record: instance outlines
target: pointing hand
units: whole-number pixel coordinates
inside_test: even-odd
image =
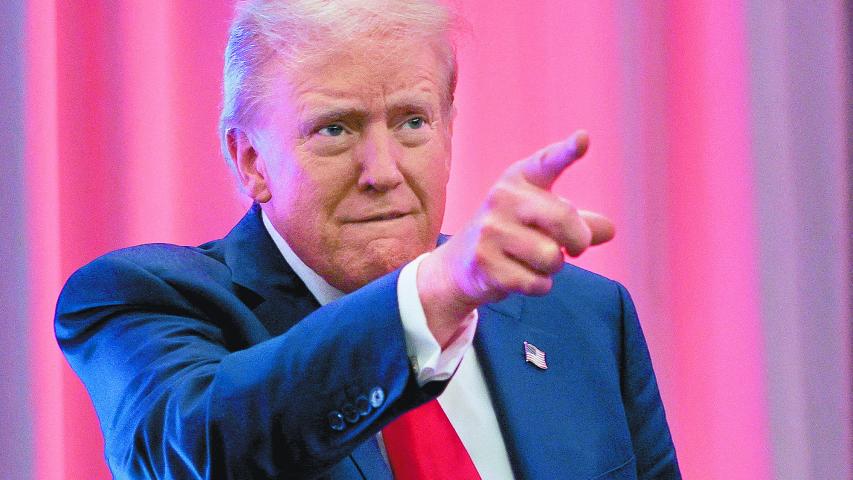
[[[606,242],[614,237],[614,226],[610,220],[598,214],[579,210],[570,202],[552,193],[550,189],[562,173],[588,150],[589,140],[586,132],[578,131],[564,141],[553,144],[510,166],[489,192],[481,208],[470,222],[456,235],[425,258],[419,267],[417,279],[419,293],[432,332],[441,345],[448,343],[459,329],[461,320],[472,310],[482,304],[499,300],[513,292],[534,295],[545,295],[552,287],[551,276],[563,268],[564,252],[577,257],[590,246]]]

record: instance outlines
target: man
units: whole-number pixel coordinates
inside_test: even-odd
[[[432,0],[249,1],[239,4],[226,51],[225,95],[221,126],[224,150],[254,207],[225,238],[195,248],[161,245],[136,246],[104,256],[72,275],[58,302],[56,331],[60,346],[92,395],[106,441],[106,457],[117,478],[392,478],[570,478],[678,478],[677,463],[642,333],[627,292],[616,283],[563,263],[563,250],[573,255],[612,237],[612,226],[600,216],[582,213],[549,191],[550,185],[588,146],[583,131],[509,167],[466,228],[450,239],[439,238],[450,164],[455,74],[450,13]]]

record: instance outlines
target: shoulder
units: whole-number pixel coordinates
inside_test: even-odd
[[[146,244],[113,251],[99,257],[75,271],[68,279],[59,297],[58,311],[109,301],[128,303],[146,303],[171,302],[167,292],[172,292],[176,295],[188,285],[223,284],[230,283],[230,271],[218,253],[217,242],[211,242],[198,247],[179,246],[170,244]]]
[[[614,280],[597,273],[590,271],[572,264],[566,263],[561,271],[554,276],[555,282],[555,288],[559,289],[572,288],[578,288],[599,293],[603,291],[611,291],[620,288],[620,284]]]
[[[571,264],[566,264],[563,269],[554,276],[554,285],[551,292],[546,298],[560,303],[568,309],[585,311],[587,315],[603,316],[621,315],[624,299],[628,292],[619,282]]]
[[[588,342],[602,342],[599,346],[611,350],[618,344],[623,333],[626,307],[626,302],[630,304],[630,298],[622,285],[611,279],[567,263],[564,268],[553,277],[554,283],[551,291],[542,297],[522,296],[514,300],[519,304],[520,316],[523,322],[568,340]]]

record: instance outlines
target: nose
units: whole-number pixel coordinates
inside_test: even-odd
[[[380,192],[387,192],[398,186],[405,180],[399,168],[399,163],[402,153],[401,146],[396,144],[391,134],[385,126],[365,130],[363,140],[358,152],[361,171],[359,178],[359,187],[363,190],[374,190]]]

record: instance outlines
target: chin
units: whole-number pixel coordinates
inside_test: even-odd
[[[368,283],[401,267],[433,248],[435,244],[423,245],[413,239],[405,243],[399,239],[379,239],[368,243],[364,248],[350,250],[339,256],[338,266],[341,270],[340,285],[332,284],[337,288],[348,293],[360,288]]]

